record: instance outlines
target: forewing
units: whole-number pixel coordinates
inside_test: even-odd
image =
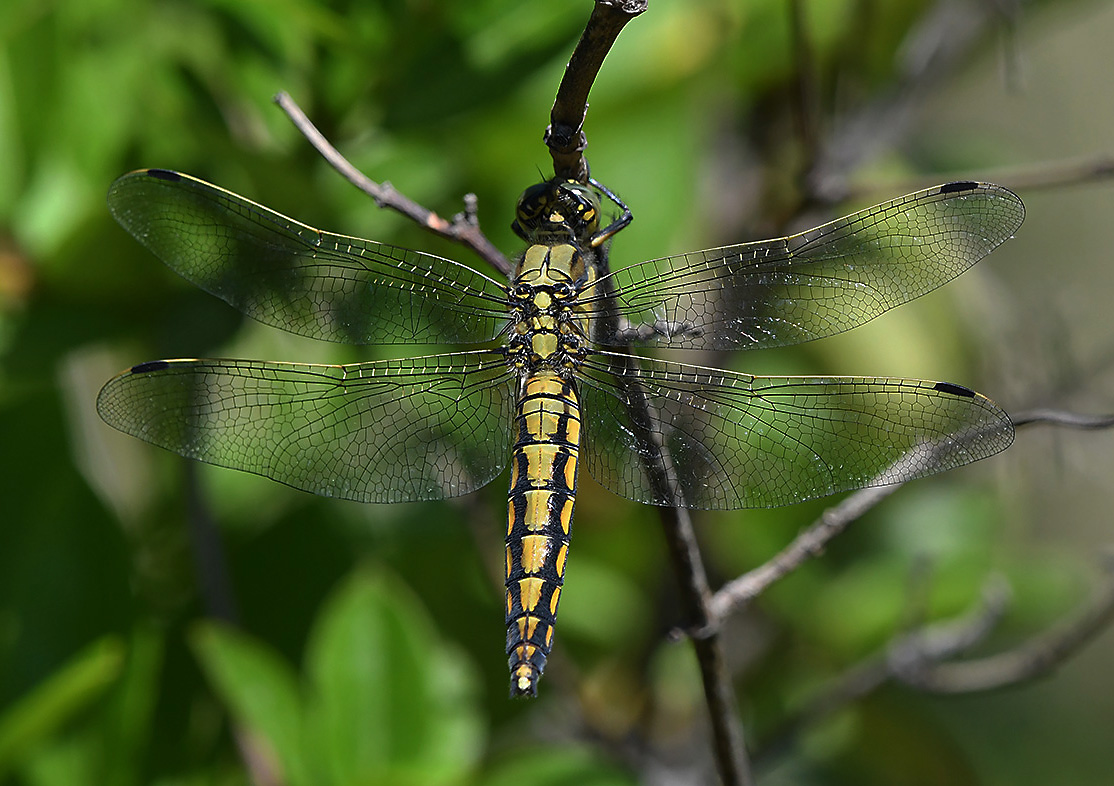
[[[446,259],[372,241],[321,232],[230,192],[187,175],[163,170],[142,170],[122,176],[111,185],[107,202],[114,217],[126,230],[179,274],[260,322],[313,338],[356,344],[425,343],[475,343],[494,339],[507,324],[506,287],[466,266]]]
[[[620,495],[642,503],[709,509],[772,507],[859,488],[900,482],[954,468],[999,452],[1012,443],[1013,427],[1007,414],[986,397],[954,384],[904,379],[844,377],[757,377],[729,371],[656,361],[642,361],[641,370],[632,370],[623,354],[595,353],[579,367],[580,393],[585,413],[585,465],[598,483]],[[663,491],[646,467],[645,458],[652,452],[627,402],[644,400],[650,441],[664,446],[677,492]]]
[[[581,299],[583,309],[604,316],[625,316],[632,325],[671,325],[658,333],[659,340],[678,348],[745,349],[795,344],[839,333],[869,321],[885,311],[935,289],[967,269],[1013,235],[1023,221],[1024,209],[1020,199],[1006,188],[982,183],[957,182],[914,193],[789,237],[730,246],[648,261],[618,270],[603,279]],[[606,291],[614,288],[617,301],[607,301]]]
[[[101,417],[115,428],[190,458],[258,474],[314,494],[368,502],[388,503],[443,498],[468,493],[484,485],[500,472],[508,459],[514,404],[514,378],[502,353],[470,352],[336,366],[237,360],[168,360],[141,364],[107,382],[96,402]]]

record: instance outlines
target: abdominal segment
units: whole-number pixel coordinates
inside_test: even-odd
[[[507,640],[512,696],[534,696],[552,644],[553,631],[565,569],[576,488],[576,477],[580,435],[579,401],[573,383],[549,371],[531,375],[526,382],[516,418],[517,438],[512,454],[506,546],[506,604]]]

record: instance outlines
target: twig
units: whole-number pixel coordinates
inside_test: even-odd
[[[465,196],[465,210],[449,221],[398,192],[390,183],[378,183],[370,179],[343,157],[312,123],[301,109],[287,93],[279,92],[274,99],[301,133],[328,162],[350,182],[372,198],[379,207],[393,209],[437,235],[461,244],[470,249],[502,274],[509,275],[512,270],[511,264],[480,230],[475,214],[476,202],[474,195]]]
[[[817,520],[803,531],[784,549],[765,563],[728,583],[715,593],[711,602],[712,619],[719,621],[729,614],[750,604],[770,586],[802,565],[805,561],[820,556],[828,543],[869,510],[900,488],[903,483],[865,488],[853,493],[836,505],[825,510]]]
[[[1011,416],[1015,427],[1019,427],[1040,424],[1046,424],[1086,430],[1100,430],[1114,427],[1114,415],[1090,415],[1046,408],[1034,408]]]
[[[724,585],[711,599],[711,612],[713,621],[717,621],[736,610],[747,606],[774,583],[795,570],[807,560],[821,555],[826,545],[855,521],[903,485],[899,483],[865,488],[853,493],[834,506],[825,510],[817,520],[803,531],[784,549],[765,563]],[[1053,409],[1033,409],[1011,416],[1015,427],[1044,424],[1083,429],[1104,429],[1114,427],[1114,415],[1088,415]]]
[[[792,100],[804,163],[811,162],[818,158],[820,135],[815,63],[815,57],[806,19],[806,11],[803,0],[791,0],[788,5],[795,69]]]
[[[848,174],[864,162],[892,148],[905,134],[914,121],[927,93],[965,57],[980,39],[986,27],[1004,18],[990,3],[969,2],[965,3],[937,3],[908,34],[897,72],[897,78],[888,91],[880,91],[879,96],[828,126],[829,131],[819,145],[819,154],[811,169],[805,203],[831,203],[843,200],[848,192]]]
[[[1008,607],[1011,592],[1002,577],[990,577],[984,586],[979,604],[957,619],[923,627],[898,638],[881,651],[856,664],[832,681],[831,685],[810,701],[807,707],[770,735],[762,744],[756,758],[764,760],[785,749],[806,729],[851,703],[872,693],[897,676],[897,671],[913,660],[914,653],[939,660],[955,656],[984,640],[1000,621]]]
[[[591,16],[566,68],[551,111],[551,119],[543,138],[553,158],[555,176],[587,183],[590,168],[582,155],[588,141],[582,130],[588,106],[588,95],[604,59],[624,25],[647,9],[647,0],[596,0]]]
[[[787,726],[774,734],[758,755],[765,759],[771,748],[781,748],[802,729],[893,679],[925,692],[955,694],[994,690],[1024,682],[1047,674],[1114,621],[1114,559],[1107,560],[1108,577],[1088,608],[1071,622],[1035,638],[1015,650],[985,658],[959,663],[943,663],[986,639],[1006,610],[1009,594],[1002,580],[995,579],[984,588],[982,606],[958,621],[925,626],[898,638],[882,652],[851,668]],[[777,556],[720,589],[711,603],[716,619],[751,602],[773,583],[822,551],[824,546],[852,522],[901,486],[897,484],[859,490],[826,512]],[[1100,429],[1114,427],[1114,416],[1093,416],[1052,409],[1035,409],[1012,416],[1016,427],[1044,424],[1071,428]]]
[[[891,659],[892,675],[902,682],[921,691],[953,695],[996,690],[1030,681],[1047,675],[1096,636],[1114,621],[1114,559],[1107,557],[1105,567],[1107,575],[1088,606],[1074,619],[1035,637],[1015,649],[984,658],[960,662],[944,663],[934,648],[935,644],[929,636],[907,642],[906,649]]]
[[[238,611],[229,574],[225,552],[218,528],[206,502],[199,483],[196,463],[183,462],[187,511],[188,530],[192,547],[198,585],[206,615],[235,626],[239,625]]]
[[[1100,153],[1084,157],[1060,161],[1051,161],[1013,167],[1006,167],[973,172],[965,171],[961,178],[1002,184],[1019,191],[1043,190],[1088,184],[1114,178],[1114,155]],[[847,192],[849,199],[868,199],[875,194],[903,193],[926,187],[950,178],[938,174],[930,177],[907,178],[894,181],[864,183],[860,186],[852,186]]]
[[[713,625],[709,607],[711,592],[692,528],[691,519],[687,510],[675,507],[658,509],[676,575],[686,615],[694,627],[690,633],[699,666],[711,724],[717,767],[723,784],[753,784],[754,780],[746,751],[733,688],[726,665],[717,626]]]

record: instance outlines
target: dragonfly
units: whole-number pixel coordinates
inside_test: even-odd
[[[171,269],[260,322],[315,339],[356,344],[444,344],[470,347],[449,353],[337,365],[226,359],[171,359],[139,363],[110,380],[99,393],[97,411],[114,428],[192,459],[254,473],[314,494],[380,504],[442,499],[474,492],[510,467],[505,558],[507,649],[512,696],[534,696],[549,655],[566,568],[579,466],[611,492],[643,504],[701,509],[773,507],[870,486],[902,482],[967,464],[1006,449],[1014,437],[1010,416],[989,399],[957,383],[880,377],[762,376],[635,355],[631,344],[669,349],[740,350],[792,345],[845,331],[944,284],[1013,236],[1024,218],[1023,202],[1007,188],[978,182],[954,182],[903,196],[794,235],[649,260],[612,270],[607,255],[613,236],[631,222],[631,211],[604,185],[555,179],[532,185],[519,198],[512,228],[526,244],[509,282],[500,282],[461,263],[411,249],[320,231],[202,180],[166,169],[127,173],[111,185],[107,204],[118,222]],[[603,226],[603,200],[618,217]]]

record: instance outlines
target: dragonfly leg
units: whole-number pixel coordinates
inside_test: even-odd
[[[690,321],[674,322],[662,320],[657,320],[652,323],[644,323],[637,326],[627,326],[622,328],[615,333],[615,343],[622,344],[631,344],[644,343],[656,338],[664,338],[667,342],[675,338],[695,337],[702,334],[702,329]]]

